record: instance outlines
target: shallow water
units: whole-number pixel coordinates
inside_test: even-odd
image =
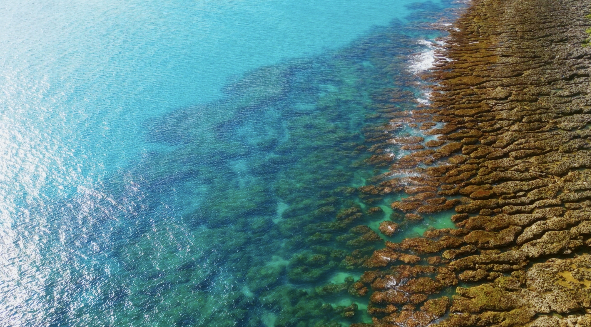
[[[137,1],[89,3],[58,1],[0,3],[0,87],[0,241],[0,324],[15,326],[312,326],[365,321],[367,299],[350,297],[346,287],[364,271],[346,258],[355,250],[366,254],[384,245],[370,230],[392,214],[387,200],[364,199],[354,190],[382,171],[365,163],[371,141],[366,139],[366,128],[388,123],[384,111],[413,109],[421,95],[415,62],[432,49],[424,42],[440,35],[422,23],[442,17],[452,3],[413,1],[350,1],[345,5],[336,1],[212,1],[163,3],[154,1]],[[405,227],[399,238],[449,224],[448,216],[426,218],[422,225]],[[352,318],[342,317],[351,303],[359,304]],[[371,215],[368,208],[380,206],[384,212]],[[403,98],[393,105],[391,98]]]

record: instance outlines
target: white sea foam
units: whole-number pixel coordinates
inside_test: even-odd
[[[396,279],[392,277],[393,278],[390,278],[387,282],[385,286],[387,288],[392,288],[396,287],[398,283]]]
[[[413,56],[409,68],[411,72],[416,74],[421,73],[430,69],[434,66],[436,60],[435,47],[435,43],[427,40],[419,40],[417,43],[421,45],[426,46],[425,50]]]
[[[411,57],[411,61],[408,69],[411,73],[416,74],[420,74],[425,72],[433,68],[438,58],[437,56],[436,49],[442,45],[440,41],[431,41],[422,39],[417,41],[418,44],[424,46],[424,50],[416,54]],[[429,89],[421,86],[419,82],[419,86],[422,90],[421,96],[417,97],[416,100],[419,105],[427,106],[430,105],[430,92],[425,89]]]
[[[430,102],[429,98],[418,98],[416,99],[419,104],[425,105],[429,105],[430,103]]]

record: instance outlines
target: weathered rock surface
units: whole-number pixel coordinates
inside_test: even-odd
[[[391,175],[383,175],[382,181],[361,192],[379,195],[404,191],[410,196],[390,205],[404,219],[411,220],[422,215],[452,209],[458,213],[452,217],[458,229],[430,230],[422,237],[393,243],[365,258],[364,265],[369,269],[355,285],[356,293],[370,296],[369,311],[376,326],[591,326],[591,256],[587,254],[591,245],[591,112],[590,84],[591,48],[581,46],[587,38],[585,31],[591,24],[586,16],[591,10],[590,0],[475,0],[452,30],[442,53],[449,59],[439,61],[433,77],[436,81],[430,107],[407,114],[393,115],[390,125],[410,124],[425,135],[437,135],[437,141],[418,137],[397,138],[387,141],[388,146],[404,147],[410,154],[390,162]],[[387,235],[390,225],[379,228]]]

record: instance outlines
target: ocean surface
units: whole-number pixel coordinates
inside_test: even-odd
[[[399,98],[396,110],[409,110],[428,101],[419,75],[432,64],[436,39],[444,34],[428,25],[451,16],[449,9],[459,5],[447,0],[321,0],[141,0],[7,0],[0,2],[0,326],[346,326],[351,323],[372,321],[366,313],[367,299],[350,295],[347,289],[363,272],[363,267],[348,260],[352,252],[368,253],[383,246],[383,239],[396,240],[418,234],[430,226],[451,224],[446,216],[431,217],[420,224],[406,227],[393,239],[375,232],[380,221],[391,219],[390,197],[368,205],[355,189],[387,168],[368,165],[370,141],[365,136],[368,129],[389,123],[380,112],[393,106],[390,99]],[[367,214],[369,207],[381,208],[377,215]]]

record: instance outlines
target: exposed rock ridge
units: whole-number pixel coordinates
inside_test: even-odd
[[[369,312],[377,326],[591,326],[591,237],[591,146],[590,49],[582,46],[590,23],[585,16],[590,10],[590,0],[475,0],[451,32],[444,55],[451,60],[440,60],[434,75],[436,82],[431,107],[409,113],[396,113],[387,129],[408,125],[436,138],[409,137],[389,140],[390,149],[408,151],[409,155],[393,160],[386,153],[377,153],[370,161],[377,164],[391,163],[390,172],[374,185],[363,187],[361,193],[378,196],[404,191],[410,196],[393,203],[392,208],[410,220],[418,220],[423,215],[454,209],[457,213],[451,218],[459,228],[427,231],[423,237],[391,243],[368,258],[358,258],[369,270],[350,289],[351,293],[370,296]]]

